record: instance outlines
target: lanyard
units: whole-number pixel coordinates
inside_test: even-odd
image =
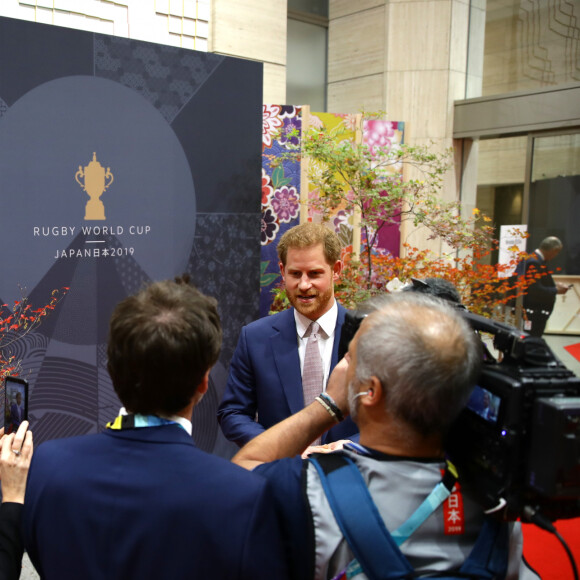
[[[178,425],[183,428],[184,427],[177,422],[154,415],[129,414],[125,415],[120,415],[115,418],[114,421],[107,423],[106,428],[113,430],[121,430],[138,428],[153,427],[173,424]]]

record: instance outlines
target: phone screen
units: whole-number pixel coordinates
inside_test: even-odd
[[[28,419],[28,382],[24,379],[17,377],[8,376],[5,378],[4,391],[4,396],[2,401],[4,408],[3,410],[5,434],[11,433],[17,430],[21,422]]]

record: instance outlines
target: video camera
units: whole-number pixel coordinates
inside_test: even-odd
[[[494,348],[501,353],[501,362],[487,356],[477,383],[466,406],[453,425],[446,442],[446,451],[459,470],[461,479],[486,509],[505,506],[507,518],[514,519],[523,515],[525,509],[539,512],[551,520],[580,516],[580,380],[557,359],[543,339],[534,337],[513,327],[464,311],[464,315],[474,330],[492,334]]]
[[[488,511],[504,508],[507,519],[528,518],[537,511],[550,520],[580,516],[580,380],[557,359],[543,339],[533,337],[513,327],[461,310],[474,331],[492,334],[494,348],[502,354],[500,363],[487,352],[481,373],[467,405],[454,423],[448,435],[445,448],[451,460],[457,467],[462,484]],[[344,354],[364,315],[349,312],[342,329],[339,355]]]

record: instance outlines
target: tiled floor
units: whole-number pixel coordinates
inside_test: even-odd
[[[27,556],[26,553],[23,560],[23,566],[21,575],[20,580],[39,580],[40,578]]]
[[[564,347],[580,343],[580,335],[557,335],[547,334],[543,337],[554,353],[566,367],[580,377],[580,362],[566,351]]]

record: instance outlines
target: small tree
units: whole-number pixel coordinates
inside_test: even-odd
[[[451,168],[451,149],[437,154],[426,147],[403,145],[392,147],[388,141],[384,144],[340,140],[341,126],[337,130],[327,131],[324,127],[310,130],[302,142],[302,155],[316,162],[315,167],[324,169],[309,171],[309,180],[316,187],[317,197],[310,202],[326,219],[339,208],[359,216],[367,269],[367,283],[371,282],[373,263],[373,251],[376,247],[379,233],[384,227],[391,225],[399,226],[404,221],[410,220],[415,227],[423,226],[431,231],[430,238],[439,238],[453,248],[469,248],[489,245],[491,237],[491,228],[485,225],[475,229],[474,224],[480,218],[479,214],[468,220],[461,218],[459,203],[444,202],[439,195],[444,174]],[[399,169],[404,166],[414,169],[421,179],[404,179]],[[369,120],[363,115],[361,119],[363,126]]]
[[[405,145],[392,145],[390,141],[365,130],[368,123],[381,118],[382,114],[362,114],[359,118],[359,135],[372,135],[367,139],[354,140],[343,138],[346,131],[342,126],[329,130],[324,127],[310,129],[301,141],[300,150],[289,153],[310,159],[309,180],[316,190],[308,203],[327,221],[339,209],[353,215],[360,225],[362,242],[360,256],[352,253],[352,246],[345,251],[345,269],[336,290],[337,297],[345,306],[350,307],[376,293],[388,290],[387,284],[395,279],[405,284],[411,278],[444,277],[455,284],[468,308],[475,312],[490,315],[493,305],[503,303],[524,292],[531,280],[504,278],[505,272],[513,268],[519,257],[516,251],[510,264],[490,266],[481,262],[497,245],[488,218],[476,210],[467,218],[462,217],[459,202],[444,202],[440,196],[444,175],[451,168],[452,150],[435,153],[428,147]],[[393,256],[377,247],[379,232],[386,227],[399,227],[407,220],[417,228],[429,229],[428,239],[439,239],[451,249],[445,257],[437,256],[428,250],[419,250],[405,243],[403,257]],[[275,294],[274,310],[282,309],[285,303],[279,289]],[[415,177],[405,180],[401,168],[410,169]]]

